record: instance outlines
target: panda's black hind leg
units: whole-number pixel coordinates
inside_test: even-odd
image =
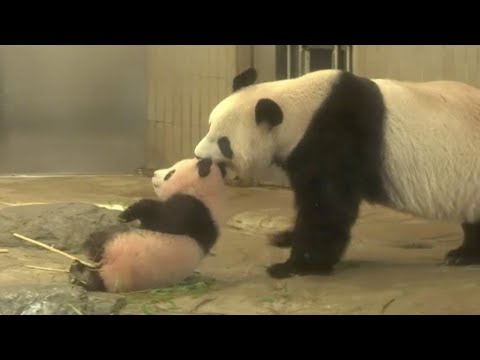
[[[447,253],[445,261],[447,265],[458,266],[462,266],[480,264],[480,222],[472,224],[462,224],[464,236],[463,244],[456,249],[452,250]]]
[[[129,229],[128,225],[122,224],[116,224],[100,230],[92,232],[88,237],[83,245],[83,248],[89,258],[95,262],[100,262],[103,256],[104,250],[107,243],[113,239],[115,234],[123,232],[130,230]]]

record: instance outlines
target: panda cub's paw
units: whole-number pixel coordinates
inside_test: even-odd
[[[292,246],[293,240],[292,235],[292,231],[282,231],[284,232],[279,232],[272,235],[270,239],[270,245],[282,248],[287,248]]]
[[[448,265],[455,266],[478,265],[480,264],[480,249],[466,249],[462,246],[458,248],[450,251],[446,254],[445,263]]]
[[[120,222],[128,223],[133,221],[137,219],[138,215],[138,208],[142,205],[141,201],[138,202],[132,205],[119,214],[118,218]]]
[[[122,212],[119,216],[119,220],[122,222],[131,222],[137,220],[141,220],[146,217],[155,216],[162,207],[163,203],[157,200],[147,199],[141,199],[130,206]]]
[[[131,222],[135,219],[132,212],[127,209],[126,210],[119,214],[118,218],[120,222],[125,223]]]

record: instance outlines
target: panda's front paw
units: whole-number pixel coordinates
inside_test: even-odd
[[[466,249],[462,246],[456,249],[455,249],[448,252],[445,259],[445,264],[453,266],[458,266],[475,265],[480,264],[480,249]]]
[[[291,276],[297,275],[301,276],[316,275],[322,276],[331,275],[333,272],[333,266],[331,265],[309,263],[307,262],[296,262],[286,261],[288,262],[274,264],[267,268],[267,272],[270,276],[270,277],[279,279],[293,277]]]
[[[267,268],[267,272],[270,277],[277,279],[281,279],[288,278],[294,275],[294,270],[290,263],[286,262],[287,263],[280,263],[274,264],[268,267]]]
[[[281,248],[287,248],[292,246],[293,242],[293,235],[292,231],[282,231],[284,232],[279,232],[272,235],[270,239],[270,244],[273,246]]]

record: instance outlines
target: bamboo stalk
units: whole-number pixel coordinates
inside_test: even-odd
[[[13,236],[42,247],[48,250],[59,254],[82,263],[82,264],[91,268],[96,268],[97,264],[86,261],[74,256],[60,250],[54,248],[50,246],[24,236],[13,232]]]
[[[45,267],[41,267],[30,265],[26,265],[27,267],[40,270],[52,271],[61,272],[69,273],[69,271],[65,269],[60,269]]]

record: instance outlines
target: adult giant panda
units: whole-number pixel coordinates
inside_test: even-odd
[[[480,263],[480,90],[462,83],[447,81],[416,83],[382,79],[369,79],[338,70],[321,70],[296,78],[255,84],[257,74],[252,68],[234,78],[233,93],[214,108],[209,118],[210,130],[195,148],[197,158],[210,158],[233,169],[242,177],[274,163],[279,164],[287,172],[295,196],[297,212],[295,225],[291,231],[276,234],[274,243],[279,246],[293,246],[287,262],[270,265],[268,272],[273,277],[281,278],[297,274],[329,273],[340,260],[348,245],[352,228],[357,218],[361,201],[365,200],[429,219],[451,221],[462,225],[464,234],[463,245],[445,255],[447,264],[458,265]]]

